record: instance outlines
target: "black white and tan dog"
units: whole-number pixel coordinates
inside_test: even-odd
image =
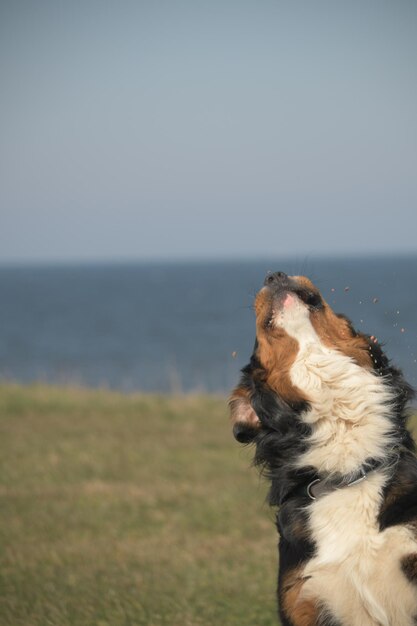
[[[234,435],[238,442],[255,444],[255,461],[271,480],[269,502],[278,506],[279,554],[278,605],[283,626],[411,626],[417,623],[417,461],[412,438],[406,426],[406,405],[412,394],[400,371],[392,366],[375,339],[356,331],[345,316],[335,314],[309,279],[277,272],[268,275],[255,301],[256,323],[256,342],[250,362],[242,371],[240,383],[232,393],[230,404]]]

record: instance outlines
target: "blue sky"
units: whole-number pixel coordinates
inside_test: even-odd
[[[0,262],[262,256],[417,252],[417,4],[413,1],[386,2],[382,0],[306,2],[276,0],[188,2],[176,1],[7,1],[0,4],[0,67],[2,91],[0,122]]]

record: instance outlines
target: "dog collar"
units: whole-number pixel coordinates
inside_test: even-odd
[[[345,487],[351,487],[367,479],[367,474],[376,469],[375,467],[367,472],[362,468],[360,468],[358,477],[356,474],[351,480],[331,481],[318,478],[309,483],[306,488],[306,494],[311,500],[315,500],[321,496],[322,496]]]
[[[287,493],[281,501],[281,505],[285,503],[289,500],[295,497],[307,498],[314,501],[323,496],[344,488],[351,487],[360,483],[367,479],[368,475],[372,472],[376,470],[387,466],[387,460],[382,460],[370,459],[357,470],[353,473],[338,479],[332,479],[325,477],[321,477],[317,475],[312,479],[311,474],[309,479],[297,485]]]

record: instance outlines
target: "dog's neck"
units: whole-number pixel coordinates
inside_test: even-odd
[[[312,328],[307,325],[305,335],[297,337],[300,347],[298,354],[290,372],[292,383],[301,390],[309,399],[310,407],[302,416],[302,420],[310,425],[312,432],[307,442],[307,449],[297,460],[297,467],[311,466],[320,474],[340,474],[344,475],[354,472],[369,459],[381,459],[386,457],[388,449],[397,443],[390,416],[392,396],[389,386],[373,372],[358,365],[349,357],[322,344]]]

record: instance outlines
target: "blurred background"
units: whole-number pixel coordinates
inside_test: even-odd
[[[335,310],[347,314],[358,329],[376,336],[413,386],[417,386],[417,4],[411,0],[312,1],[296,0],[5,0],[0,3],[0,504],[0,624],[6,626],[270,626],[275,623],[276,535],[272,511],[263,503],[267,486],[250,467],[252,451],[241,450],[231,435],[225,398],[249,358],[254,340],[253,299],[268,270],[309,275]]]
[[[27,2],[3,2],[0,11],[0,43],[2,80],[0,198],[0,376],[21,381],[40,380],[153,391],[228,390],[251,352],[254,330],[251,302],[268,269],[310,274],[336,309],[352,316],[355,325],[386,342],[389,354],[404,368],[410,381],[416,384],[417,160],[417,8],[414,2],[353,2],[217,1]]]

